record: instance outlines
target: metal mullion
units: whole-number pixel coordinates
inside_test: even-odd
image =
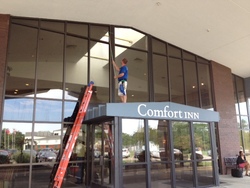
[[[197,187],[198,186],[197,173],[197,162],[195,149],[194,132],[193,122],[189,122],[190,131],[191,141],[192,152],[191,154],[193,157],[193,166],[192,164],[193,168],[193,181],[194,187]]]
[[[145,151],[146,157],[145,155],[146,162],[145,160],[146,164],[146,187],[149,188],[151,187],[151,174],[150,176],[151,168],[150,154],[149,141],[149,133],[148,120],[144,119],[144,125],[145,141]]]

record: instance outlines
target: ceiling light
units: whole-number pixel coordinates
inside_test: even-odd
[[[193,89],[197,87],[193,86],[192,86]]]
[[[24,85],[29,86],[29,84],[27,83]]]
[[[18,92],[18,89],[15,89],[15,92]]]
[[[201,83],[202,87],[204,84],[202,81]]]

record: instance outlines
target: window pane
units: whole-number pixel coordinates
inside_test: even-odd
[[[209,153],[211,150],[211,143],[210,138],[209,125],[206,123],[198,123],[198,122],[193,124],[194,126],[194,131],[195,147],[196,158],[197,160],[208,159],[210,158],[211,160],[211,157],[209,157]],[[200,164],[200,162],[199,162],[197,166],[201,165]]]
[[[168,54],[169,56],[181,58],[181,49],[178,48],[171,45],[168,45]]]
[[[34,93],[34,89],[35,67],[36,58],[37,38],[37,29],[30,28],[13,24],[12,24],[10,36],[10,39],[8,53],[8,59],[6,83],[6,88],[5,95],[12,95],[27,96]]]
[[[71,34],[75,34],[80,36],[84,36],[87,37],[88,35],[88,25],[77,23],[69,23],[71,22],[67,23],[67,32]]]
[[[34,150],[38,152],[38,154],[36,157],[35,163],[42,162],[55,162],[57,154],[57,152],[60,148],[61,142],[61,124],[41,123],[36,123],[34,129],[33,140],[34,138]],[[47,151],[45,151],[45,148],[49,149],[53,152]]]
[[[21,98],[6,98],[4,102],[3,120],[12,120],[27,121],[31,121],[33,116],[33,111],[34,101],[33,99]]]
[[[208,187],[214,184],[214,179],[213,172],[212,161],[204,161],[203,163],[202,161],[202,166],[197,166],[197,170],[198,174],[197,176],[198,180],[198,184],[199,186],[203,186]]]
[[[154,101],[156,102],[169,101],[168,81],[167,66],[167,58],[163,56],[155,55],[153,55],[153,66],[154,86],[154,93],[155,91],[154,97]]]
[[[39,44],[39,58],[37,70],[37,92],[41,94],[46,94],[46,96],[40,95],[37,97],[55,98],[62,99],[62,91],[63,65],[63,48],[64,40],[63,35],[51,32],[45,31],[41,31],[40,33]],[[55,92],[59,92],[56,95]]]
[[[12,16],[11,22],[14,23],[26,25],[31,26],[38,27],[38,20],[27,19],[21,18],[22,19],[18,18],[13,18]]]
[[[129,73],[128,74],[128,86],[127,90],[128,102],[140,102],[147,101],[149,100],[148,89],[148,74],[147,57],[147,53],[142,52],[119,47],[115,47],[115,52],[116,58],[115,58],[117,66],[120,67],[122,58],[127,58],[128,62],[128,65],[127,63]],[[117,94],[116,95],[116,101],[120,101]],[[116,85],[116,92],[117,90],[117,83]]]
[[[109,40],[109,28],[104,26],[97,26],[91,25],[90,28],[90,36],[92,39],[96,39],[102,41],[108,42]]]
[[[115,28],[115,44],[123,45],[124,46],[131,47],[139,49],[147,49],[147,36],[146,36],[142,33],[136,31],[132,29],[126,28]]]
[[[167,53],[166,48],[166,43],[160,41],[156,39],[152,39],[152,46],[153,52],[158,53],[165,55],[166,55],[166,51]]]
[[[176,187],[180,188],[181,187],[188,187],[186,188],[194,187],[194,181],[193,183],[194,176],[194,172],[192,167],[192,163],[188,162],[185,162],[183,166],[186,168],[176,168]],[[183,182],[185,182],[185,185],[183,185]]]
[[[172,122],[173,140],[174,151],[174,155],[175,161],[186,160],[190,160],[191,148],[190,130],[188,122]]]
[[[55,122],[59,122],[63,119],[61,119],[62,115],[62,103],[61,101],[45,100],[36,100],[36,113],[35,111],[36,116],[35,117],[36,121],[46,121]]]
[[[210,73],[209,66],[204,64],[198,64],[198,72],[200,85],[201,99],[201,103],[202,101],[201,107],[204,109],[214,110],[212,101],[211,88],[210,77]]]
[[[78,102],[74,102],[65,101],[64,106],[64,121],[69,122],[74,122],[74,120],[77,115],[77,113],[79,109],[79,107],[76,107],[77,103],[78,103],[79,106],[79,103]]]
[[[145,140],[144,125],[144,121],[140,119],[122,119],[122,142],[123,144],[122,149],[127,149],[127,151],[122,151],[123,155],[123,161],[129,163],[127,162],[132,163],[136,161],[143,162],[145,162]],[[125,154],[129,153],[129,158],[128,155]]]
[[[149,131],[149,146],[152,158],[151,161],[164,161],[162,162],[170,161],[171,152],[170,151],[170,142],[168,136],[168,122],[164,120],[150,120],[148,121]]]
[[[185,77],[186,91],[186,104],[190,106],[200,107],[199,106],[199,102],[198,85],[197,74],[196,63],[188,61],[184,61],[184,73]]]
[[[103,43],[91,41],[90,62],[90,80],[95,82],[93,83],[95,83],[92,96],[91,101],[95,103],[104,103],[109,102],[109,45]]]
[[[242,115],[247,115],[247,106],[245,97],[244,86],[244,79],[238,77],[237,76],[235,80],[236,80],[237,96],[239,104],[240,111],[238,112]]]
[[[48,21],[42,20],[41,23],[41,28],[43,28],[55,31],[64,32],[64,22],[54,21]]]
[[[150,170],[151,176],[151,187],[154,188],[159,188],[163,187],[165,188],[169,188],[173,187],[171,185],[171,165],[168,165],[164,163],[152,163],[151,166],[151,172]]]
[[[195,55],[192,54],[188,52],[184,51],[183,52],[183,59],[191,60],[195,61]]]
[[[11,160],[9,161],[11,164],[22,163],[30,163],[30,156],[32,156],[32,159],[35,160],[35,158],[33,154],[35,154],[35,151],[32,152],[32,155],[30,155],[31,151],[31,138],[32,124],[30,123],[9,122],[8,122],[3,122],[2,129],[2,135],[1,146],[5,149],[11,151],[12,153],[10,157]],[[22,150],[23,154],[21,152]]]
[[[88,69],[87,71],[88,63],[88,49],[87,40],[74,37],[67,36],[67,40],[66,51],[65,60],[66,64],[65,89],[67,91],[65,94],[65,98],[68,99],[73,99],[77,100],[79,95],[81,92],[82,88],[88,84],[87,81],[87,75]]]
[[[183,80],[182,65],[181,60],[172,58],[169,58],[169,70],[170,76],[171,98],[171,102],[175,102],[177,103],[184,104],[184,95]]]
[[[129,166],[125,166],[123,170],[123,176],[122,174],[123,180],[123,188],[133,188],[138,187],[143,188],[147,187],[146,184],[146,165],[131,165]],[[131,173],[132,172],[134,173]]]

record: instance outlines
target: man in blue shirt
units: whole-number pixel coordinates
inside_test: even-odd
[[[114,67],[115,67],[116,71],[119,71],[119,74],[113,77],[116,79],[118,79],[118,96],[120,96],[122,103],[126,103],[127,101],[127,95],[126,91],[127,87],[128,73],[128,67],[126,66],[128,61],[127,60],[126,58],[123,58],[121,62],[121,66],[120,68],[116,65],[115,61],[112,62]]]

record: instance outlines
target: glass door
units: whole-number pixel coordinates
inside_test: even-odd
[[[93,147],[92,145],[93,150],[92,171],[92,187],[106,187],[106,186],[111,184],[111,160],[113,156],[113,143],[112,126],[111,122],[106,122],[99,124],[93,125],[93,143],[92,141]]]

